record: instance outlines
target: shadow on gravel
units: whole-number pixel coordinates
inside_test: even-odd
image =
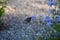
[[[17,26],[19,27],[19,24],[23,22],[26,17],[28,17],[28,15],[26,14],[14,15],[16,14],[11,14],[7,15],[4,15],[2,18],[3,21],[5,21],[1,23],[0,26],[0,31],[5,30],[9,30],[10,27],[16,27],[14,26],[18,27]]]
[[[0,31],[7,30],[9,30],[9,25],[8,24],[3,22],[3,23],[0,24]]]
[[[21,30],[23,26],[22,26],[23,24],[22,23],[26,17],[28,17],[28,15],[27,14],[14,15],[14,14],[5,15],[2,17],[2,19],[4,22],[1,23],[0,25],[0,40],[2,39],[2,40],[14,40],[14,39],[16,35],[15,34],[14,32],[15,32],[17,33],[16,31],[18,31],[18,29]],[[13,31],[15,31],[13,32]],[[14,33],[14,34],[13,33]]]

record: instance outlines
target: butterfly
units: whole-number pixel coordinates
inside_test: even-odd
[[[32,16],[27,18],[23,21],[26,23],[30,23],[31,21],[36,19],[36,16]]]
[[[24,22],[25,23],[30,23],[31,21],[31,17],[29,17],[25,19]]]

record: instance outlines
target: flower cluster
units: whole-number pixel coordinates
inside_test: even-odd
[[[55,9],[49,9],[49,11],[51,14],[54,13]]]
[[[54,20],[49,16],[45,16],[47,17],[44,17],[42,21],[46,23],[47,22],[52,22]]]
[[[44,27],[48,28],[48,29],[53,31],[55,33],[60,32],[59,27],[60,29],[60,4],[59,4],[53,0],[49,0],[48,2],[48,6],[52,7],[52,5],[55,6],[55,9],[49,9],[49,13],[52,14],[52,17],[48,15],[49,16],[45,16],[44,19],[43,17],[41,21],[43,22],[41,22],[43,26]],[[41,28],[42,32],[44,32],[44,28]],[[56,7],[58,7],[58,10],[56,10]],[[53,34],[53,33],[52,32],[52,34]]]
[[[56,10],[56,7],[60,8],[60,4],[58,5],[57,6],[58,3],[53,0],[49,0],[48,2],[48,6],[52,7],[53,4],[55,7],[55,9],[49,9],[49,13],[52,14],[52,17],[48,15],[49,16],[45,16],[45,17],[41,19],[41,24],[39,24],[43,27],[40,28],[40,30],[42,33],[46,33],[48,35],[48,32],[50,33],[49,31],[53,31],[52,32],[53,35],[53,32],[56,33],[59,31],[60,32],[60,30],[57,28],[59,27],[60,28],[60,9]],[[32,20],[36,20],[36,16],[31,16]],[[47,33],[47,29],[48,31]],[[45,28],[46,28],[46,29],[45,30]],[[38,34],[39,36],[39,33]],[[49,35],[50,35],[51,34],[49,34]]]
[[[31,16],[32,20],[35,20],[36,18],[36,16]]]
[[[56,3],[58,2],[54,2],[54,0],[49,0],[48,5],[50,6],[58,4]]]
[[[47,21],[46,26],[51,28],[51,31],[52,29],[55,33],[57,31],[57,33],[60,32],[59,27],[60,29],[60,4],[56,2],[53,0],[49,0],[48,5],[49,6],[51,7],[53,4],[55,7],[55,9],[49,9],[49,12],[52,14],[53,18],[52,16],[53,22],[48,22]],[[58,10],[56,10],[56,7],[58,7]],[[49,19],[49,18],[48,17],[48,19]],[[57,35],[57,36],[58,36],[59,35]],[[56,35],[56,34],[55,34],[55,35]]]
[[[55,15],[55,17],[56,21],[60,21],[60,16],[59,15]]]

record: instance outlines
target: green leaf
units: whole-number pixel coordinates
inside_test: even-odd
[[[0,8],[0,18],[2,16],[5,11],[3,8]]]

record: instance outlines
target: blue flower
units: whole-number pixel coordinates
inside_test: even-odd
[[[58,36],[56,37],[60,36],[60,35],[59,31],[58,33],[56,33],[52,36]]]
[[[31,16],[31,19],[34,20],[36,19],[36,16]]]
[[[52,2],[53,1],[55,0],[48,0]]]
[[[50,19],[50,16],[47,16],[42,20],[47,21]]]
[[[59,15],[55,15],[56,20],[59,21],[60,21],[60,16]]]
[[[53,19],[49,16],[47,16],[43,18],[42,21],[46,23],[47,22],[53,22]]]
[[[49,0],[48,5],[49,6],[51,6],[57,4],[57,2],[52,1],[54,0]]]
[[[41,32],[46,32],[46,31],[43,26],[41,29],[40,27]]]
[[[59,18],[59,15],[55,15],[55,18]]]
[[[55,9],[49,9],[50,14],[51,13],[54,13]]]
[[[52,2],[52,6],[53,5],[59,4],[56,2]]]
[[[49,27],[54,23],[49,22],[45,25],[48,27]]]
[[[48,4],[48,6],[52,6],[53,5],[51,1],[49,1]]]

